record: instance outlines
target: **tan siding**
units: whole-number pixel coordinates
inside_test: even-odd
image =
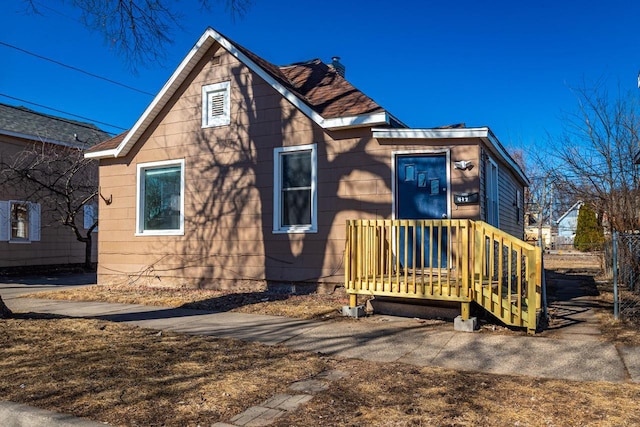
[[[229,54],[219,49],[221,64],[216,66],[207,61],[200,64],[125,159],[101,160],[100,180],[104,195],[113,194],[113,203],[108,206],[101,201],[100,281],[136,280],[157,285],[173,284],[225,288],[261,287],[266,279],[275,282],[296,282],[303,281],[342,282],[345,223],[348,218],[392,218],[392,152],[399,150],[426,150],[424,141],[410,141],[403,145],[382,144],[372,138],[370,129],[365,128],[330,132],[324,131]],[[318,144],[318,232],[307,234],[276,234],[272,233],[273,213],[273,154],[276,147]],[[136,166],[142,162],[185,158],[185,236],[135,236]],[[203,85],[231,80],[231,126],[201,129],[201,89]],[[478,141],[464,140],[454,144],[434,141],[434,148],[451,148],[451,160],[472,160],[476,166],[470,171],[451,171],[451,193],[481,191],[478,176],[481,170]],[[479,205],[455,206],[452,201],[452,218],[479,218]],[[213,48],[204,58],[210,58],[217,50]]]
[[[37,242],[24,243],[0,242],[0,267],[11,267],[45,265],[75,264],[84,263],[85,257],[85,244],[77,240],[72,230],[57,222],[57,218],[43,206],[41,213],[41,240]],[[0,134],[0,156],[3,160],[7,161],[31,145],[33,142]],[[37,200],[26,200],[27,196],[23,189],[2,187],[0,191],[0,200],[16,200],[37,202]],[[93,233],[92,238],[93,242],[93,261],[97,260],[97,247],[98,233]]]

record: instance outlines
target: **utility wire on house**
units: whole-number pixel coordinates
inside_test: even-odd
[[[11,44],[0,41],[0,45],[11,48],[26,54],[55,64],[84,74],[125,88],[134,91],[154,97],[154,94],[145,91],[128,85],[123,83],[118,82],[109,78],[98,75],[84,70],[74,66],[69,65],[53,59],[43,56],[19,47],[15,46]]]
[[[51,107],[29,101],[2,93],[0,93],[0,97],[3,97],[43,108],[70,116],[82,119],[90,122],[99,124],[107,126],[124,131],[128,129],[123,127],[122,127],[82,116],[71,113]],[[57,120],[64,121],[64,118],[53,118]],[[44,115],[43,114],[35,112],[33,113]],[[50,118],[53,116],[46,116]]]

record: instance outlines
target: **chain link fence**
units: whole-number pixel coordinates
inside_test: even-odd
[[[640,326],[640,234],[617,233],[613,233],[611,245],[607,245],[605,252],[608,252],[607,259],[612,260],[611,267],[612,267],[614,300],[614,314],[617,319],[623,319]]]

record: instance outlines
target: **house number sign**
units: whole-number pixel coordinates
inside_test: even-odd
[[[468,193],[454,194],[454,202],[456,205],[473,204],[477,204],[479,201],[479,193],[475,192],[476,193]]]

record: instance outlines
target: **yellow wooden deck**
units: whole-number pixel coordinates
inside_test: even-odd
[[[351,294],[351,306],[357,305],[357,295],[385,296],[461,302],[462,318],[468,318],[472,301],[476,303],[509,325],[527,328],[530,333],[535,333],[537,314],[540,307],[541,265],[541,253],[539,248],[535,247],[483,222],[467,220],[348,220],[345,256],[345,285],[347,292]],[[423,252],[433,252],[425,256]]]

